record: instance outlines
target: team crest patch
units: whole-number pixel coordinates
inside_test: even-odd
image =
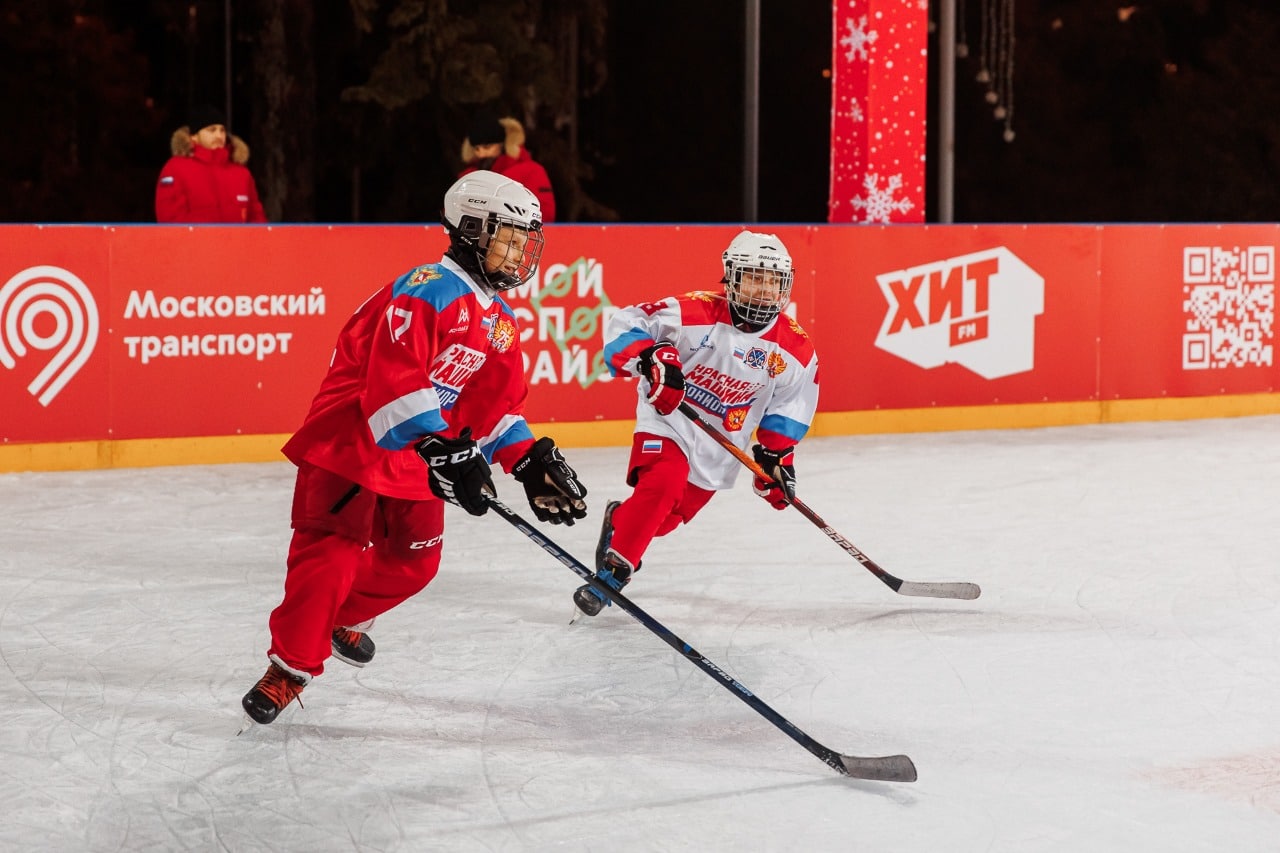
[[[778,353],[774,352],[769,354],[767,358],[766,369],[771,378],[775,378],[783,373],[787,368],[787,364],[785,358]]]
[[[752,347],[743,353],[742,358],[743,363],[751,368],[759,370],[765,368],[766,359],[768,355],[765,350],[759,347]]]
[[[723,420],[723,422],[727,430],[736,432],[742,429],[745,423],[750,406],[733,407],[726,410]]]
[[[517,331],[513,322],[505,316],[499,316],[493,322],[488,335],[488,340],[495,351],[502,353],[506,352],[514,345],[517,335]]]
[[[431,281],[441,278],[443,274],[433,265],[428,265],[416,268],[410,276],[408,284],[412,286],[427,284]]]

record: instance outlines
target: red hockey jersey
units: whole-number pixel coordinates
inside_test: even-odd
[[[432,500],[426,466],[413,449],[413,443],[430,432],[455,436],[468,426],[488,461],[498,461],[507,472],[532,444],[533,436],[521,413],[527,392],[515,313],[500,297],[486,294],[447,256],[441,262],[416,267],[373,295],[352,316],[340,334],[328,372],[300,429],[286,443],[282,452],[295,463],[306,462],[345,477],[378,494],[402,499]]]

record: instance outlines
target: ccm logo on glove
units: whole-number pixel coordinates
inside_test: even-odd
[[[641,352],[638,358],[638,373],[650,383],[647,400],[660,415],[668,415],[676,410],[685,397],[685,381],[682,368],[682,363],[676,348],[668,342],[659,342]]]
[[[586,518],[585,496],[587,492],[576,473],[567,463],[552,438],[544,437],[537,441],[512,469],[512,476],[523,485],[531,508],[539,521],[572,526],[576,519]]]
[[[415,445],[415,450],[428,466],[430,490],[436,497],[459,506],[472,515],[479,516],[488,511],[488,496],[497,496],[489,465],[474,440],[469,427],[463,430],[456,439],[434,434],[428,435]]]
[[[756,443],[752,448],[755,461],[772,479],[767,480],[757,475],[753,480],[753,490],[776,509],[783,510],[795,496],[795,487],[796,475],[794,467],[793,453],[794,447],[778,450],[771,450]]]

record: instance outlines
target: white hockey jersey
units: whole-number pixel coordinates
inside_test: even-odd
[[[636,376],[638,355],[659,340],[673,344],[679,352],[686,381],[686,400],[713,426],[750,455],[753,431],[758,442],[775,451],[793,446],[805,436],[812,422],[818,399],[818,360],[811,339],[795,321],[783,314],[759,332],[744,332],[733,325],[727,299],[720,293],[696,292],[618,310],[606,327],[604,357],[612,375]],[[662,417],[647,403],[647,381],[641,378],[638,383],[637,430],[673,439],[684,451],[691,464],[690,481],[703,488],[717,490],[731,488],[744,465],[678,411]]]

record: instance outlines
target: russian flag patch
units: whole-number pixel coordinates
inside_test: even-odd
[[[662,442],[659,440],[645,440],[642,442],[641,451],[644,453],[660,453],[662,446]]]

